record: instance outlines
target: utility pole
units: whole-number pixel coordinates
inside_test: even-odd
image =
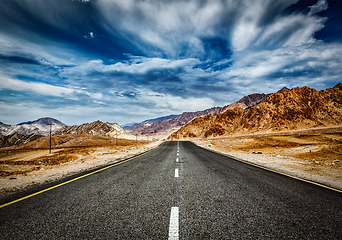
[[[50,126],[50,141],[49,154],[51,154],[51,126],[54,125],[56,124],[54,124],[50,122],[51,123],[48,123],[46,124]]]
[[[118,145],[118,139],[117,128],[116,131],[116,145]]]

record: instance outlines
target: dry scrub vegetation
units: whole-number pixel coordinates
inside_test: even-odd
[[[88,135],[61,135],[52,137],[52,154],[49,154],[49,147],[50,141],[49,137],[44,137],[24,145],[4,148],[0,149],[0,175],[1,177],[27,173],[44,168],[50,168],[57,165],[78,160],[84,161],[92,155],[102,155],[126,152],[134,148],[139,148],[145,145],[146,142],[130,140],[120,139],[116,142],[116,138]]]
[[[310,135],[288,136],[259,137],[253,138],[247,138],[241,137],[223,140],[224,139],[216,140],[211,140],[212,144],[220,148],[227,150],[244,151],[250,153],[261,153],[276,156],[283,156],[299,158],[305,160],[309,163],[324,165],[332,165],[341,166],[339,160],[342,160],[342,134],[333,134],[329,135]]]
[[[259,164],[263,165],[311,180],[320,182],[342,189],[342,127],[333,129],[329,128],[314,130],[303,131],[299,134],[298,132],[285,132],[281,135],[273,134],[266,134],[250,135],[221,138],[215,138],[204,140],[199,140],[195,141],[200,145]]]

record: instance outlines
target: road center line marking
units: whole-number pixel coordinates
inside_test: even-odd
[[[177,156],[179,156],[179,153],[177,153]]]
[[[178,169],[175,169],[175,177],[179,177],[179,173]]]
[[[176,162],[178,163],[179,162],[179,158],[176,158]]]
[[[179,238],[179,207],[172,207],[171,210],[170,220],[169,229],[169,235],[168,240],[178,240]]]

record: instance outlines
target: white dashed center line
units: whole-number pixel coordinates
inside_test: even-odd
[[[176,162],[178,163],[179,162],[179,158],[176,158]]]
[[[175,169],[175,177],[179,177],[179,174],[178,169]]]
[[[179,207],[172,207],[171,210],[170,222],[169,229],[169,235],[168,239],[171,240],[178,240],[179,238]]]

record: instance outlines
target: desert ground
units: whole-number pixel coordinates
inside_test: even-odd
[[[4,148],[0,149],[0,194],[6,194],[34,185],[56,180],[63,177],[91,169],[104,165],[111,164],[157,147],[162,142],[152,141],[139,141],[137,142],[132,140],[118,139],[118,144],[116,144],[116,139],[107,137],[91,136],[84,135],[78,136],[62,135],[64,136],[54,136],[52,141],[53,147],[50,155],[48,144],[49,140],[48,136],[37,141],[17,147]]]
[[[0,149],[0,194],[7,194],[33,185],[56,180],[60,178],[104,165],[117,162],[121,160],[152,149],[158,146],[163,141],[138,141],[119,139],[118,144],[114,138],[84,135],[76,136],[64,135],[52,137],[52,153],[49,155],[49,138],[45,137],[24,145]],[[287,174],[317,182],[342,190],[342,127],[328,128],[272,133],[249,134],[222,138],[202,139],[190,139],[199,146],[267,167]]]
[[[279,171],[294,176],[320,183],[342,190],[342,126],[335,128],[326,128],[276,133],[254,134],[235,136],[193,141],[198,145],[222,153]]]

